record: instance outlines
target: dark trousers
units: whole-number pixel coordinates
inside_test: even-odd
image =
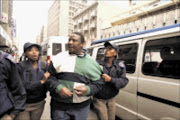
[[[81,109],[77,109],[63,110],[59,110],[51,108],[51,119],[54,120],[86,120],[88,115],[88,113],[90,109],[90,105],[87,106]]]

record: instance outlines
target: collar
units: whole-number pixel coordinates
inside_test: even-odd
[[[38,64],[36,68],[33,68],[33,67],[30,62],[31,61],[27,60],[27,64],[32,68],[35,69],[40,69],[41,65],[40,67],[40,61],[38,59],[38,62],[37,60]]]
[[[101,62],[101,64],[106,66],[109,67],[107,64],[107,58],[105,56]],[[114,59],[112,63],[112,66],[116,65],[116,59]]]
[[[83,57],[87,54],[84,53],[82,54],[77,54],[77,56],[82,58]]]
[[[84,58],[82,57],[86,56],[86,51],[87,50],[83,49],[81,50],[83,54],[69,54],[71,55],[75,55],[81,58]]]

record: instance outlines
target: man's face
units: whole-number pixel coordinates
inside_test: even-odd
[[[83,43],[81,43],[81,37],[79,35],[75,34],[71,34],[69,38],[68,47],[70,55],[71,54],[80,54],[83,52],[81,50],[83,46]]]

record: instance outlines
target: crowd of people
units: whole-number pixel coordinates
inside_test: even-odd
[[[120,89],[124,87],[128,84],[128,80],[126,76],[126,68],[124,62],[117,59],[119,49],[117,45],[107,42],[104,44],[106,51],[104,57],[104,59],[100,61],[96,61],[91,57],[83,50],[83,46],[85,42],[84,37],[81,33],[76,32],[69,35],[68,49],[69,51],[65,53],[56,55],[56,60],[46,63],[39,60],[40,48],[39,44],[29,43],[29,42],[24,44],[24,52],[25,60],[18,63],[14,62],[11,55],[4,52],[0,51],[0,90],[0,120],[40,120],[42,114],[44,109],[46,95],[47,91],[50,91],[51,99],[51,120],[86,120],[90,109],[90,104],[92,103],[97,114],[100,120],[115,120],[115,97],[118,93]]]

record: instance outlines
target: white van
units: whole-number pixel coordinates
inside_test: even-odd
[[[68,50],[68,46],[67,45],[68,41],[68,37],[62,36],[52,36],[50,37],[46,40],[44,41],[40,44],[41,48],[41,52],[40,59],[43,61],[51,60],[53,61],[58,53],[64,52]]]
[[[180,24],[174,24],[176,25],[166,26],[150,30],[142,31],[114,37],[98,40],[93,41],[91,47],[87,49],[87,53],[91,55],[94,59],[99,60],[104,56],[104,42],[109,41],[118,45],[120,50],[118,54],[118,59],[124,60],[126,65],[127,75],[129,82],[125,88],[121,89],[119,93],[116,98],[116,115],[120,118],[127,120],[147,119],[160,120],[168,120],[172,119],[180,120]]]

